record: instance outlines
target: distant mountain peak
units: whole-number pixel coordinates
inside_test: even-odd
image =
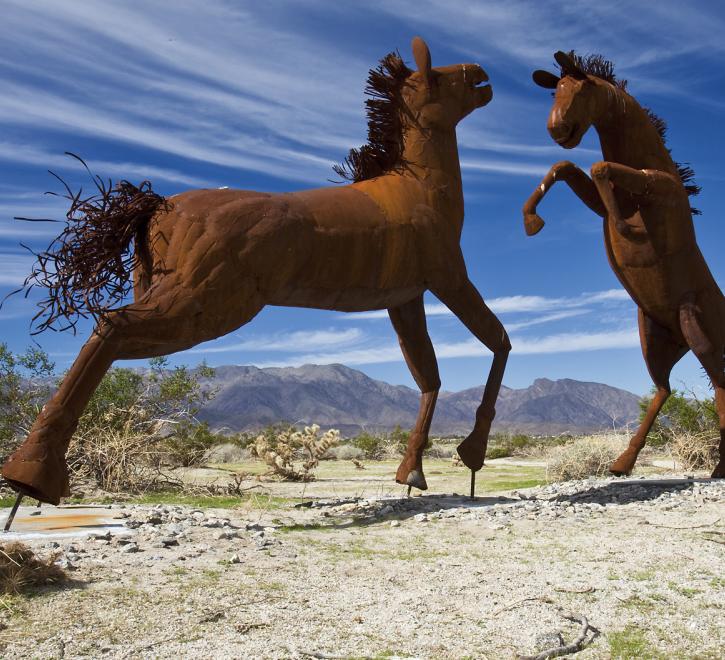
[[[217,367],[210,381],[218,390],[217,396],[202,408],[198,416],[216,428],[227,428],[237,431],[258,429],[274,423],[317,423],[324,428],[335,427],[351,435],[362,430],[390,430],[399,425],[405,429],[413,426],[418,412],[420,392],[402,385],[393,385],[372,378],[360,371],[341,364],[319,365],[307,364],[297,367],[281,367],[227,366]],[[497,414],[493,430],[519,431],[536,434],[595,431],[635,423],[639,414],[639,397],[629,392],[602,384],[565,379],[536,378],[528,388],[515,389],[503,386],[496,404]],[[433,419],[432,432],[436,434],[463,434],[470,431],[482,396],[483,386],[456,392],[441,392]]]

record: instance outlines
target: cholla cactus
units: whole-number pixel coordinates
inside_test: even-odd
[[[251,449],[256,456],[265,461],[276,474],[280,475],[283,479],[295,481],[309,481],[314,480],[313,470],[318,466],[319,460],[330,448],[338,443],[340,439],[340,431],[332,429],[327,431],[318,438],[320,427],[314,424],[299,431],[291,427],[272,436],[260,433]],[[302,462],[300,466],[295,465],[295,459],[301,454]]]

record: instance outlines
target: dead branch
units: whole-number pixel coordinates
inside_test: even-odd
[[[511,603],[494,611],[491,616],[496,616],[501,613],[515,608],[527,602],[534,601],[538,601],[551,604],[553,601],[552,599],[546,596],[537,596],[533,597],[528,597]]]
[[[703,535],[703,539],[712,542],[723,545],[725,545],[725,541],[715,538],[708,537]]]
[[[672,526],[654,523],[649,521],[645,521],[645,523],[655,527],[669,529],[678,530],[682,530],[697,529],[716,525],[716,524],[722,519],[718,518],[713,521],[709,523],[702,524],[689,526]]]
[[[177,635],[166,637],[132,649],[122,656],[122,660],[126,660],[128,658],[134,657],[141,652],[177,639]],[[186,641],[194,641],[200,638],[202,636],[197,636],[193,638],[186,638]]]
[[[307,657],[316,658],[322,660],[350,660],[352,656],[348,655],[339,655],[331,654],[315,651],[307,651],[291,647],[287,647],[287,650],[291,653]],[[357,656],[356,654],[355,658],[359,658],[361,660],[372,660],[371,656]]]
[[[598,636],[599,631],[590,625],[586,616],[573,614],[562,614],[562,618],[581,624],[581,628],[578,636],[572,643],[565,645],[548,649],[536,655],[516,655],[521,660],[546,660],[549,658],[558,657],[579,652],[582,650]],[[588,636],[591,631],[593,633],[591,637]]]
[[[595,593],[595,587],[589,586],[583,589],[569,589],[561,587],[553,587],[554,591],[562,593],[582,594],[589,593]]]

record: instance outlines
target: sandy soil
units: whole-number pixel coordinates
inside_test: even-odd
[[[173,505],[115,505],[107,514],[123,525],[128,536],[28,541],[40,553],[61,552],[60,562],[70,562],[72,582],[62,588],[48,588],[28,597],[4,598],[0,639],[1,657],[216,658],[511,658],[557,644],[558,631],[567,643],[576,637],[582,625],[564,619],[565,614],[585,615],[593,627],[578,658],[720,657],[723,647],[723,532],[725,484],[711,481],[657,481],[595,480],[487,494],[473,501],[450,492],[408,498],[373,469],[367,476],[330,474],[307,488],[302,501],[299,485],[264,483],[272,496],[263,507],[249,499],[238,509],[215,510]],[[429,474],[441,472],[440,484],[451,484],[443,461],[430,466]],[[462,493],[468,480],[460,472],[455,482]]]

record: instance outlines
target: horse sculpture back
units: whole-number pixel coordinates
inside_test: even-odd
[[[657,391],[627,450],[609,467],[614,474],[629,474],[659,411],[670,394],[669,375],[674,364],[691,349],[712,381],[720,423],[720,459],[712,476],[725,478],[725,298],[713,277],[696,242],[689,197],[700,190],[692,181],[693,171],[674,162],[664,142],[665,123],[626,92],[626,81],[617,81],[611,63],[596,55],[585,58],[559,51],[555,57],[561,68],[560,75],[536,70],[533,81],[556,92],[547,127],[553,139],[564,148],[574,148],[592,124],[599,135],[604,160],[591,167],[591,179],[569,160],[555,164],[523,207],[527,234],[536,234],[544,225],[535,208],[555,181],[564,180],[588,207],[603,218],[604,239],[609,261],[618,279],[639,307],[639,327],[643,355]]]
[[[435,356],[426,327],[422,293],[431,289],[495,355],[473,431],[459,447],[461,458],[474,473],[482,467],[494,408],[510,346],[505,331],[469,281],[459,244],[463,219],[463,199],[455,127],[462,118],[492,100],[485,72],[476,63],[432,68],[428,46],[418,37],[411,44],[418,71],[410,71],[395,53],[387,56],[369,78],[369,144],[349,154],[346,166],[337,170],[354,178],[352,184],[279,195],[239,190],[194,190],[144,205],[150,195],[138,189],[123,208],[113,208],[116,215],[126,214],[127,235],[137,235],[134,280],[135,302],[117,309],[97,308],[99,322],[55,395],[40,414],[24,444],[4,464],[2,474],[15,489],[54,504],[69,490],[64,456],[82,410],[113,360],[151,357],[182,350],[224,334],[250,321],[266,305],[302,306],[345,311],[387,309],[409,367],[422,392],[420,412],[395,480],[425,490],[422,457],[440,384]],[[86,280],[80,291],[66,291],[63,300],[88,300],[87,293],[98,289]],[[84,282],[71,267],[66,282]],[[104,258],[114,264],[120,257],[120,247]],[[84,262],[73,258],[73,242],[64,265]],[[105,202],[96,219],[103,221],[110,213]],[[58,316],[51,299],[50,318]]]

